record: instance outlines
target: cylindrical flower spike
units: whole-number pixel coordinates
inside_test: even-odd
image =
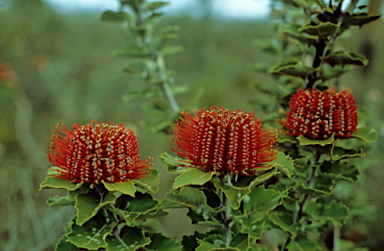
[[[57,171],[61,173],[53,177],[67,180],[74,183],[91,183],[96,185],[103,181],[108,183],[121,182],[128,180],[146,177],[152,166],[149,162],[151,158],[145,160],[141,160],[138,152],[138,142],[133,131],[125,128],[123,123],[116,125],[111,122],[105,124],[101,122],[97,123],[93,120],[91,123],[84,126],[77,124],[74,125],[74,130],[72,131],[64,127],[57,126],[57,130],[65,136],[55,131],[51,138],[51,148],[48,154],[50,163],[58,167]]]
[[[208,172],[232,173],[239,174],[252,175],[269,167],[268,163],[275,159],[274,155],[277,154],[277,136],[275,131],[270,129],[264,131],[259,119],[255,118],[253,113],[244,113],[240,109],[235,112],[214,106],[209,110],[201,108],[193,117],[190,113],[182,112],[183,118],[181,118],[175,126],[173,140],[174,144],[172,150],[185,159],[188,164]]]
[[[351,94],[350,94],[345,91],[339,93],[332,89],[325,90],[321,92],[317,89],[311,89],[303,90],[299,89],[292,97],[289,104],[290,109],[288,112],[286,120],[277,120],[280,124],[287,128],[286,133],[290,135],[297,136],[302,135],[308,138],[318,140],[327,139],[334,133],[334,138],[336,139],[351,138],[351,133],[357,130],[358,119],[355,101]]]

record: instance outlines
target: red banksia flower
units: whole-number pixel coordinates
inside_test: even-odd
[[[332,89],[325,90],[322,92],[317,89],[308,89],[304,91],[300,89],[292,97],[289,104],[290,109],[286,120],[277,120],[280,124],[287,128],[286,133],[295,136],[303,135],[308,138],[317,139],[327,139],[335,132],[335,139],[351,138],[351,133],[357,130],[357,113],[355,100],[353,99],[352,95],[344,91],[339,93]]]
[[[50,163],[58,167],[60,174],[54,176],[57,178],[64,179],[76,183],[82,182],[87,183],[98,184],[102,181],[110,183],[146,177],[152,165],[148,163],[151,159],[141,160],[138,151],[138,142],[133,131],[125,128],[123,123],[116,125],[111,122],[106,124],[99,122],[91,121],[91,123],[84,126],[77,124],[74,125],[74,130],[72,131],[64,127],[56,126],[59,133],[55,131],[51,138],[51,148],[48,154]]]
[[[201,108],[193,117],[190,113],[182,112],[183,118],[181,118],[175,126],[173,139],[174,145],[172,150],[182,157],[186,159],[188,163],[195,167],[208,172],[223,172],[250,175],[252,175],[270,166],[267,163],[275,159],[274,155],[277,153],[277,137],[275,131],[270,129],[263,131],[262,126],[258,118],[253,119],[254,113],[244,113],[240,109],[235,112],[222,108],[214,107],[209,110]]]

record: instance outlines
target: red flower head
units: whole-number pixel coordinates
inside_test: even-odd
[[[290,108],[286,120],[277,120],[280,124],[287,128],[286,134],[296,136],[303,135],[308,138],[315,139],[328,139],[334,132],[337,139],[350,138],[352,132],[356,131],[357,123],[357,117],[356,104],[351,94],[344,91],[339,93],[332,89],[325,90],[322,92],[317,89],[311,89],[303,90],[299,89],[292,97],[289,104]]]
[[[147,163],[152,159],[141,160],[138,151],[138,142],[133,131],[129,129],[125,129],[123,123],[116,125],[110,121],[108,124],[92,122],[84,126],[77,124],[74,125],[74,131],[57,126],[58,131],[65,135],[65,137],[55,131],[51,138],[51,148],[48,154],[50,163],[58,167],[60,174],[55,176],[56,178],[63,179],[76,183],[82,182],[87,183],[98,184],[102,181],[110,183],[145,177],[150,170],[152,165]]]
[[[218,108],[214,106],[209,110],[201,108],[193,117],[188,113],[182,112],[183,118],[181,118],[175,126],[173,139],[174,145],[172,150],[182,157],[186,158],[188,163],[207,172],[226,172],[239,174],[252,175],[265,168],[270,166],[265,164],[275,159],[274,155],[277,153],[277,137],[275,131],[270,130],[263,131],[262,126],[258,118],[253,119],[254,113],[246,114],[239,109],[235,112],[222,108]]]

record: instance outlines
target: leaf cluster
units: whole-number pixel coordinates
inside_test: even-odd
[[[227,181],[223,174],[213,172],[209,173],[188,165],[184,159],[173,157],[165,153],[161,156],[168,166],[168,171],[179,175],[172,186],[174,190],[166,194],[159,208],[186,208],[193,224],[207,226],[211,229],[204,233],[196,233],[191,236],[184,236],[183,241],[184,249],[187,242],[189,248],[184,250],[265,250],[255,242],[260,238],[266,225],[272,225],[268,219],[269,213],[281,204],[284,198],[288,196],[288,190],[272,184],[268,182],[276,175],[283,173],[290,177],[293,173],[293,160],[281,152],[272,164],[271,168],[257,176],[229,175]],[[226,231],[230,232],[230,239],[227,235]]]
[[[69,223],[65,230],[65,234],[60,240],[55,250],[135,250],[139,248],[143,250],[165,250],[166,245],[171,245],[174,250],[180,250],[182,246],[178,242],[155,232],[157,229],[156,224],[156,220],[167,215],[167,211],[159,208],[159,202],[152,197],[151,193],[157,192],[158,188],[159,175],[156,170],[152,170],[148,178],[124,181],[126,182],[104,183],[94,186],[84,183],[75,184],[68,181],[48,176],[44,182],[40,185],[41,189],[52,188],[67,189],[67,196],[54,196],[47,201],[50,206],[65,206],[70,205],[75,207],[77,211],[76,215]]]

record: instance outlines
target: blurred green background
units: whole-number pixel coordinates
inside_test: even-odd
[[[140,145],[141,158],[152,156],[156,167],[162,172],[160,190],[155,196],[160,200],[171,187],[174,176],[166,173],[166,168],[159,157],[162,152],[171,152],[171,135],[154,134],[139,125],[146,115],[142,109],[143,102],[137,101],[124,102],[123,96],[144,83],[140,80],[122,71],[124,59],[113,57],[113,51],[123,45],[127,36],[122,27],[100,21],[101,13],[87,14],[59,14],[42,0],[12,0],[5,9],[0,6],[0,215],[0,250],[53,250],[56,242],[63,233],[63,228],[74,213],[74,209],[62,207],[50,207],[45,203],[49,197],[64,191],[39,190],[39,184],[44,180],[49,163],[47,157],[52,131],[58,123],[63,123],[70,129],[74,123],[86,124],[93,120],[107,122],[124,123],[136,132]],[[171,24],[180,26],[179,37],[176,43],[184,47],[184,51],[167,59],[167,67],[175,72],[175,84],[189,84],[189,92],[176,97],[181,106],[201,87],[205,91],[199,102],[200,107],[208,108],[213,105],[222,106],[232,110],[241,109],[259,114],[249,102],[262,95],[250,87],[254,81],[269,82],[276,86],[275,78],[251,71],[249,65],[256,63],[271,63],[278,60],[252,46],[252,40],[276,37],[276,20],[232,20],[216,19],[208,14],[200,18],[181,16],[164,17],[161,25]],[[369,113],[369,125],[379,130],[379,139],[367,154],[369,161],[364,163],[362,179],[354,186],[356,198],[361,193],[361,201],[378,209],[370,215],[368,225],[355,227],[356,232],[362,235],[365,244],[373,250],[384,250],[384,216],[381,212],[384,205],[383,133],[384,51],[384,30],[383,19],[359,29],[355,28],[340,40],[345,49],[365,53],[370,60],[369,68],[357,68],[340,78],[341,86],[347,86],[354,94],[358,104]],[[183,211],[171,215],[161,223],[167,234],[179,238],[184,233],[191,233],[189,222]],[[380,7],[381,1],[370,1]]]

